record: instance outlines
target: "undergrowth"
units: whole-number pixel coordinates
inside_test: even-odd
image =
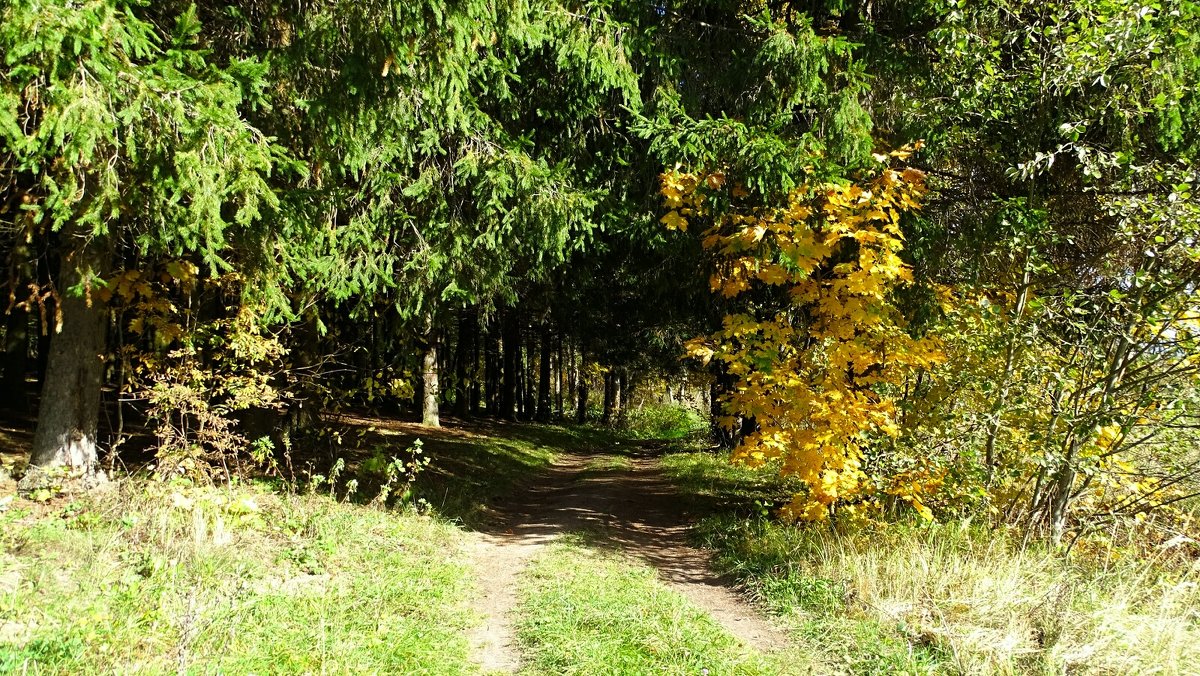
[[[705,432],[708,427],[707,419],[691,409],[684,406],[668,404],[648,404],[630,409],[626,412],[622,431],[636,439],[685,439]]]
[[[719,495],[724,502],[743,507],[708,517],[696,528],[699,541],[716,552],[715,566],[735,577],[758,602],[784,620],[798,639],[810,646],[828,670],[856,673],[915,673],[1030,674],[1192,673],[1200,658],[1200,572],[1195,564],[1123,556],[1111,549],[1101,558],[1077,552],[1067,555],[1036,542],[1024,543],[1017,535],[964,522],[925,525],[913,523],[879,524],[850,533],[834,533],[826,526],[789,526],[756,509],[787,488],[769,475],[729,466],[722,456],[690,452],[668,457],[663,464],[693,501]]]

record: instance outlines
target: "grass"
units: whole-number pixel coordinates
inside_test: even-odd
[[[335,435],[324,434],[316,445],[322,446],[320,453],[310,452],[306,462],[320,469],[311,471],[328,477],[339,459],[346,465],[339,478],[339,491],[344,493],[346,481],[357,481],[356,500],[366,502],[376,497],[385,478],[381,470],[394,458],[407,459],[415,440],[421,439],[423,455],[430,460],[428,467],[417,474],[407,502],[424,500],[437,514],[470,527],[482,525],[489,519],[488,505],[497,497],[510,494],[532,475],[551,464],[559,452],[605,443],[598,433],[589,429],[486,421],[454,427],[425,428],[416,424],[347,416],[339,419]],[[405,498],[397,491],[396,498]]]
[[[422,497],[438,516],[422,516],[413,509],[384,510],[332,499],[328,495],[279,493],[259,483],[216,489],[127,479],[83,498],[0,502],[0,673],[475,673],[465,636],[474,618],[463,602],[488,575],[465,564],[462,527],[486,519],[486,504],[552,461],[559,450],[608,448],[588,462],[585,473],[620,472],[631,465],[612,431],[496,424],[435,431],[365,423],[342,476],[364,478],[358,499],[369,499],[374,457],[402,453],[419,434],[432,463],[418,477],[406,501]],[[968,524],[890,524],[848,534],[776,524],[766,514],[796,487],[765,473],[729,466],[722,456],[692,452],[668,455],[663,465],[704,518],[696,536],[716,553],[716,563],[789,628],[806,657],[789,661],[748,651],[705,614],[658,581],[653,570],[575,539],[546,548],[523,577],[520,633],[530,674],[641,674],[917,673],[1028,674],[1192,673],[1200,658],[1200,566],[1145,560],[1108,547],[1103,558],[1079,546],[1072,557]]]
[[[705,614],[658,581],[653,570],[619,556],[590,549],[577,541],[554,544],[532,562],[524,577],[525,586],[520,611],[519,636],[529,662],[527,674],[792,674],[791,667],[746,649]]]
[[[628,457],[607,455],[594,458],[588,460],[584,468],[583,473],[583,477],[599,474],[627,471],[632,467],[632,462]]]
[[[692,409],[680,405],[652,403],[629,409],[625,415],[623,432],[628,436],[635,439],[684,439],[701,435],[708,429],[708,420]]]
[[[741,515],[763,514],[790,499],[800,486],[798,482],[779,479],[776,467],[770,465],[761,469],[753,469],[731,463],[726,453],[703,452],[693,443],[690,448],[682,445],[662,458],[662,466],[675,483],[680,486],[683,497],[693,503],[696,508],[709,512],[723,511]]]
[[[61,674],[90,673],[410,673],[453,674],[471,671],[463,631],[470,621],[459,601],[470,589],[470,572],[459,561],[456,529],[446,523],[411,513],[386,512],[318,497],[282,495],[251,486],[229,490],[124,482],[72,503],[9,509],[0,519],[0,673]]]
[[[1018,537],[965,523],[884,525],[840,536],[823,527],[791,527],[763,517],[752,508],[787,486],[727,465],[719,456],[690,453],[667,458],[665,465],[692,499],[739,503],[747,508],[710,516],[699,525],[698,537],[717,553],[717,567],[735,576],[759,602],[783,619],[799,640],[810,647],[828,670],[856,673],[1089,674],[1137,673],[1194,674],[1200,655],[1200,573],[1195,566],[1167,565],[1134,557],[1112,558],[1067,557],[1042,545],[1021,546]]]

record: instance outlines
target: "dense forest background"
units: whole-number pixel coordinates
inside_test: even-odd
[[[796,477],[798,495],[778,512],[788,518],[844,524],[906,516],[1010,523],[1053,539],[1126,521],[1164,542],[1188,527],[1198,478],[1200,211],[1195,195],[1199,141],[1200,6],[1190,0],[770,1],[459,2],[6,0],[0,4],[0,255],[5,260],[3,402],[11,417],[36,424],[25,491],[49,490],[66,471],[87,476],[128,467],[207,482],[254,470],[294,476],[293,454],[323,434],[322,415],[348,409],[419,415],[427,426],[444,416],[621,423],[641,402],[682,402],[712,418],[714,438],[746,462]]]

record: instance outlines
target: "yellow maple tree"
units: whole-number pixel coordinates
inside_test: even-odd
[[[914,369],[927,369],[945,359],[936,339],[910,337],[891,299],[895,287],[912,282],[911,270],[900,258],[904,240],[899,223],[903,214],[916,208],[925,188],[921,171],[891,168],[884,163],[875,174],[855,184],[804,184],[789,192],[780,206],[742,205],[749,195],[741,185],[730,186],[723,173],[664,172],[660,188],[668,213],[661,221],[669,228],[683,230],[698,219],[710,224],[701,236],[704,247],[714,254],[717,268],[710,279],[712,290],[730,299],[762,289],[743,304],[744,311],[725,316],[721,330],[686,343],[687,354],[707,362],[717,359],[738,382],[721,400],[727,426],[752,417],[755,430],[741,439],[734,459],[756,467],[777,460],[784,474],[799,477],[807,488],[780,510],[785,519],[824,520],[838,504],[852,511],[886,493],[908,502],[922,517],[933,518],[921,497],[939,478],[931,476],[872,477],[864,466],[864,450],[872,440],[898,434],[896,408],[887,391]],[[786,302],[764,302],[761,296],[772,288],[786,290]],[[908,157],[910,147],[885,157],[891,162]],[[718,211],[708,205],[719,202],[728,206]]]

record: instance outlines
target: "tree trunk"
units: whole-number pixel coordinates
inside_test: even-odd
[[[998,393],[989,410],[990,422],[985,443],[985,462],[986,483],[990,485],[996,466],[996,446],[997,438],[1002,427],[1002,415],[1004,407],[1008,402],[1008,396],[1014,369],[1015,361],[1019,347],[1021,322],[1027,303],[1030,290],[1032,276],[1031,255],[1026,251],[1024,269],[1013,322],[1011,328],[1011,333],[1005,352],[1005,361],[1001,373]]]
[[[19,414],[29,413],[29,399],[26,382],[29,366],[29,310],[24,307],[18,307],[15,301],[20,300],[15,294],[29,292],[24,287],[36,274],[30,245],[26,243],[20,233],[17,233],[10,257],[14,264],[13,287],[13,296],[6,321],[3,379],[0,383],[0,408]]]
[[[422,425],[430,427],[440,427],[438,403],[439,397],[438,362],[438,338],[432,311],[428,311],[425,316],[424,323],[424,347],[422,377]]]
[[[711,384],[709,394],[709,401],[712,436],[721,449],[730,449],[734,447],[736,441],[734,431],[720,424],[720,418],[724,416],[721,396],[726,390],[724,383],[729,377],[725,374],[721,374]]]
[[[517,378],[516,413],[516,419],[525,421],[527,413],[526,385],[527,371],[525,358],[526,346],[522,345],[517,352],[516,374]]]
[[[610,370],[604,374],[604,393],[602,423],[607,426],[612,424],[616,398],[616,378],[614,373]]]
[[[525,344],[523,365],[521,370],[522,376],[522,408],[521,412],[523,420],[530,420],[535,417],[536,405],[536,386],[534,370],[534,346],[531,341]]]
[[[456,370],[455,395],[455,414],[461,418],[469,416],[471,412],[470,401],[470,395],[475,379],[475,364],[473,360],[473,345],[476,341],[477,328],[474,314],[469,310],[463,310],[460,315],[459,322],[455,364]]]
[[[555,418],[561,420],[564,415],[564,395],[566,388],[566,374],[564,364],[564,346],[563,339],[560,335],[557,340],[557,352],[555,362],[556,367],[555,390]]]
[[[38,317],[39,328],[37,340],[36,377],[39,388],[44,385],[47,373],[52,335],[54,331],[53,325],[57,314],[57,306],[54,298],[50,297],[45,300]],[[46,288],[57,274],[60,266],[55,247],[50,247],[47,254],[38,258],[37,269],[39,291]]]
[[[551,366],[552,350],[552,337],[548,325],[543,326],[541,338],[536,417],[539,422],[548,422],[550,418],[550,402],[552,370]]]
[[[3,379],[0,383],[0,407],[6,410],[23,414],[27,412],[29,403],[28,393],[26,387],[26,377],[28,370],[28,359],[29,337],[28,328],[29,316],[27,311],[13,306],[6,322],[4,368]]]
[[[577,379],[576,383],[577,403],[576,417],[578,424],[585,424],[587,420],[589,388],[585,373],[586,358],[582,350],[580,354],[579,365],[575,370]]]
[[[500,410],[502,368],[499,336],[502,330],[494,315],[488,319],[484,344],[485,390],[484,397],[488,416],[496,416]]]
[[[1067,442],[1064,460],[1055,473],[1050,486],[1049,507],[1049,519],[1052,539],[1055,544],[1060,543],[1066,526],[1069,505],[1076,476],[1076,472],[1074,468],[1074,459],[1077,449],[1082,444],[1072,435]]]
[[[520,360],[520,329],[519,324],[511,312],[504,317],[502,385],[500,395],[499,415],[511,421],[516,419],[517,400],[520,394],[517,371]]]
[[[322,380],[320,350],[319,311],[314,307],[309,310],[294,330],[291,354],[295,371],[301,377],[296,387],[300,396],[290,402],[282,422],[278,420],[275,412],[269,408],[257,409],[254,416],[254,424],[249,425],[252,438],[271,435],[280,448],[290,448],[293,440],[298,433],[311,426],[318,419],[319,409],[317,391]],[[212,316],[221,311],[222,303],[212,303]]]
[[[107,257],[102,244],[88,233],[80,233],[80,238],[88,240],[63,259],[57,287],[60,294],[62,322],[49,348],[46,375],[43,385],[30,462],[31,466],[43,468],[63,465],[86,476],[94,474],[98,466],[97,431],[101,396],[107,315],[106,305],[95,294],[75,295],[68,290],[103,274]],[[63,241],[75,238],[64,232]]]
[[[568,342],[567,347],[567,372],[568,388],[567,397],[568,405],[577,405],[579,400],[580,366],[576,363],[581,356],[577,356],[574,345]],[[576,417],[578,417],[578,410],[576,410]]]
[[[617,425],[624,426],[632,397],[632,389],[629,385],[628,371],[624,367],[620,369],[617,378],[617,386],[618,390],[617,403]]]
[[[480,363],[481,355],[481,341],[479,315],[477,308],[472,311],[471,319],[472,333],[472,339],[470,359],[470,368],[472,376],[469,387],[469,413],[473,416],[479,416],[481,404],[481,367]]]

